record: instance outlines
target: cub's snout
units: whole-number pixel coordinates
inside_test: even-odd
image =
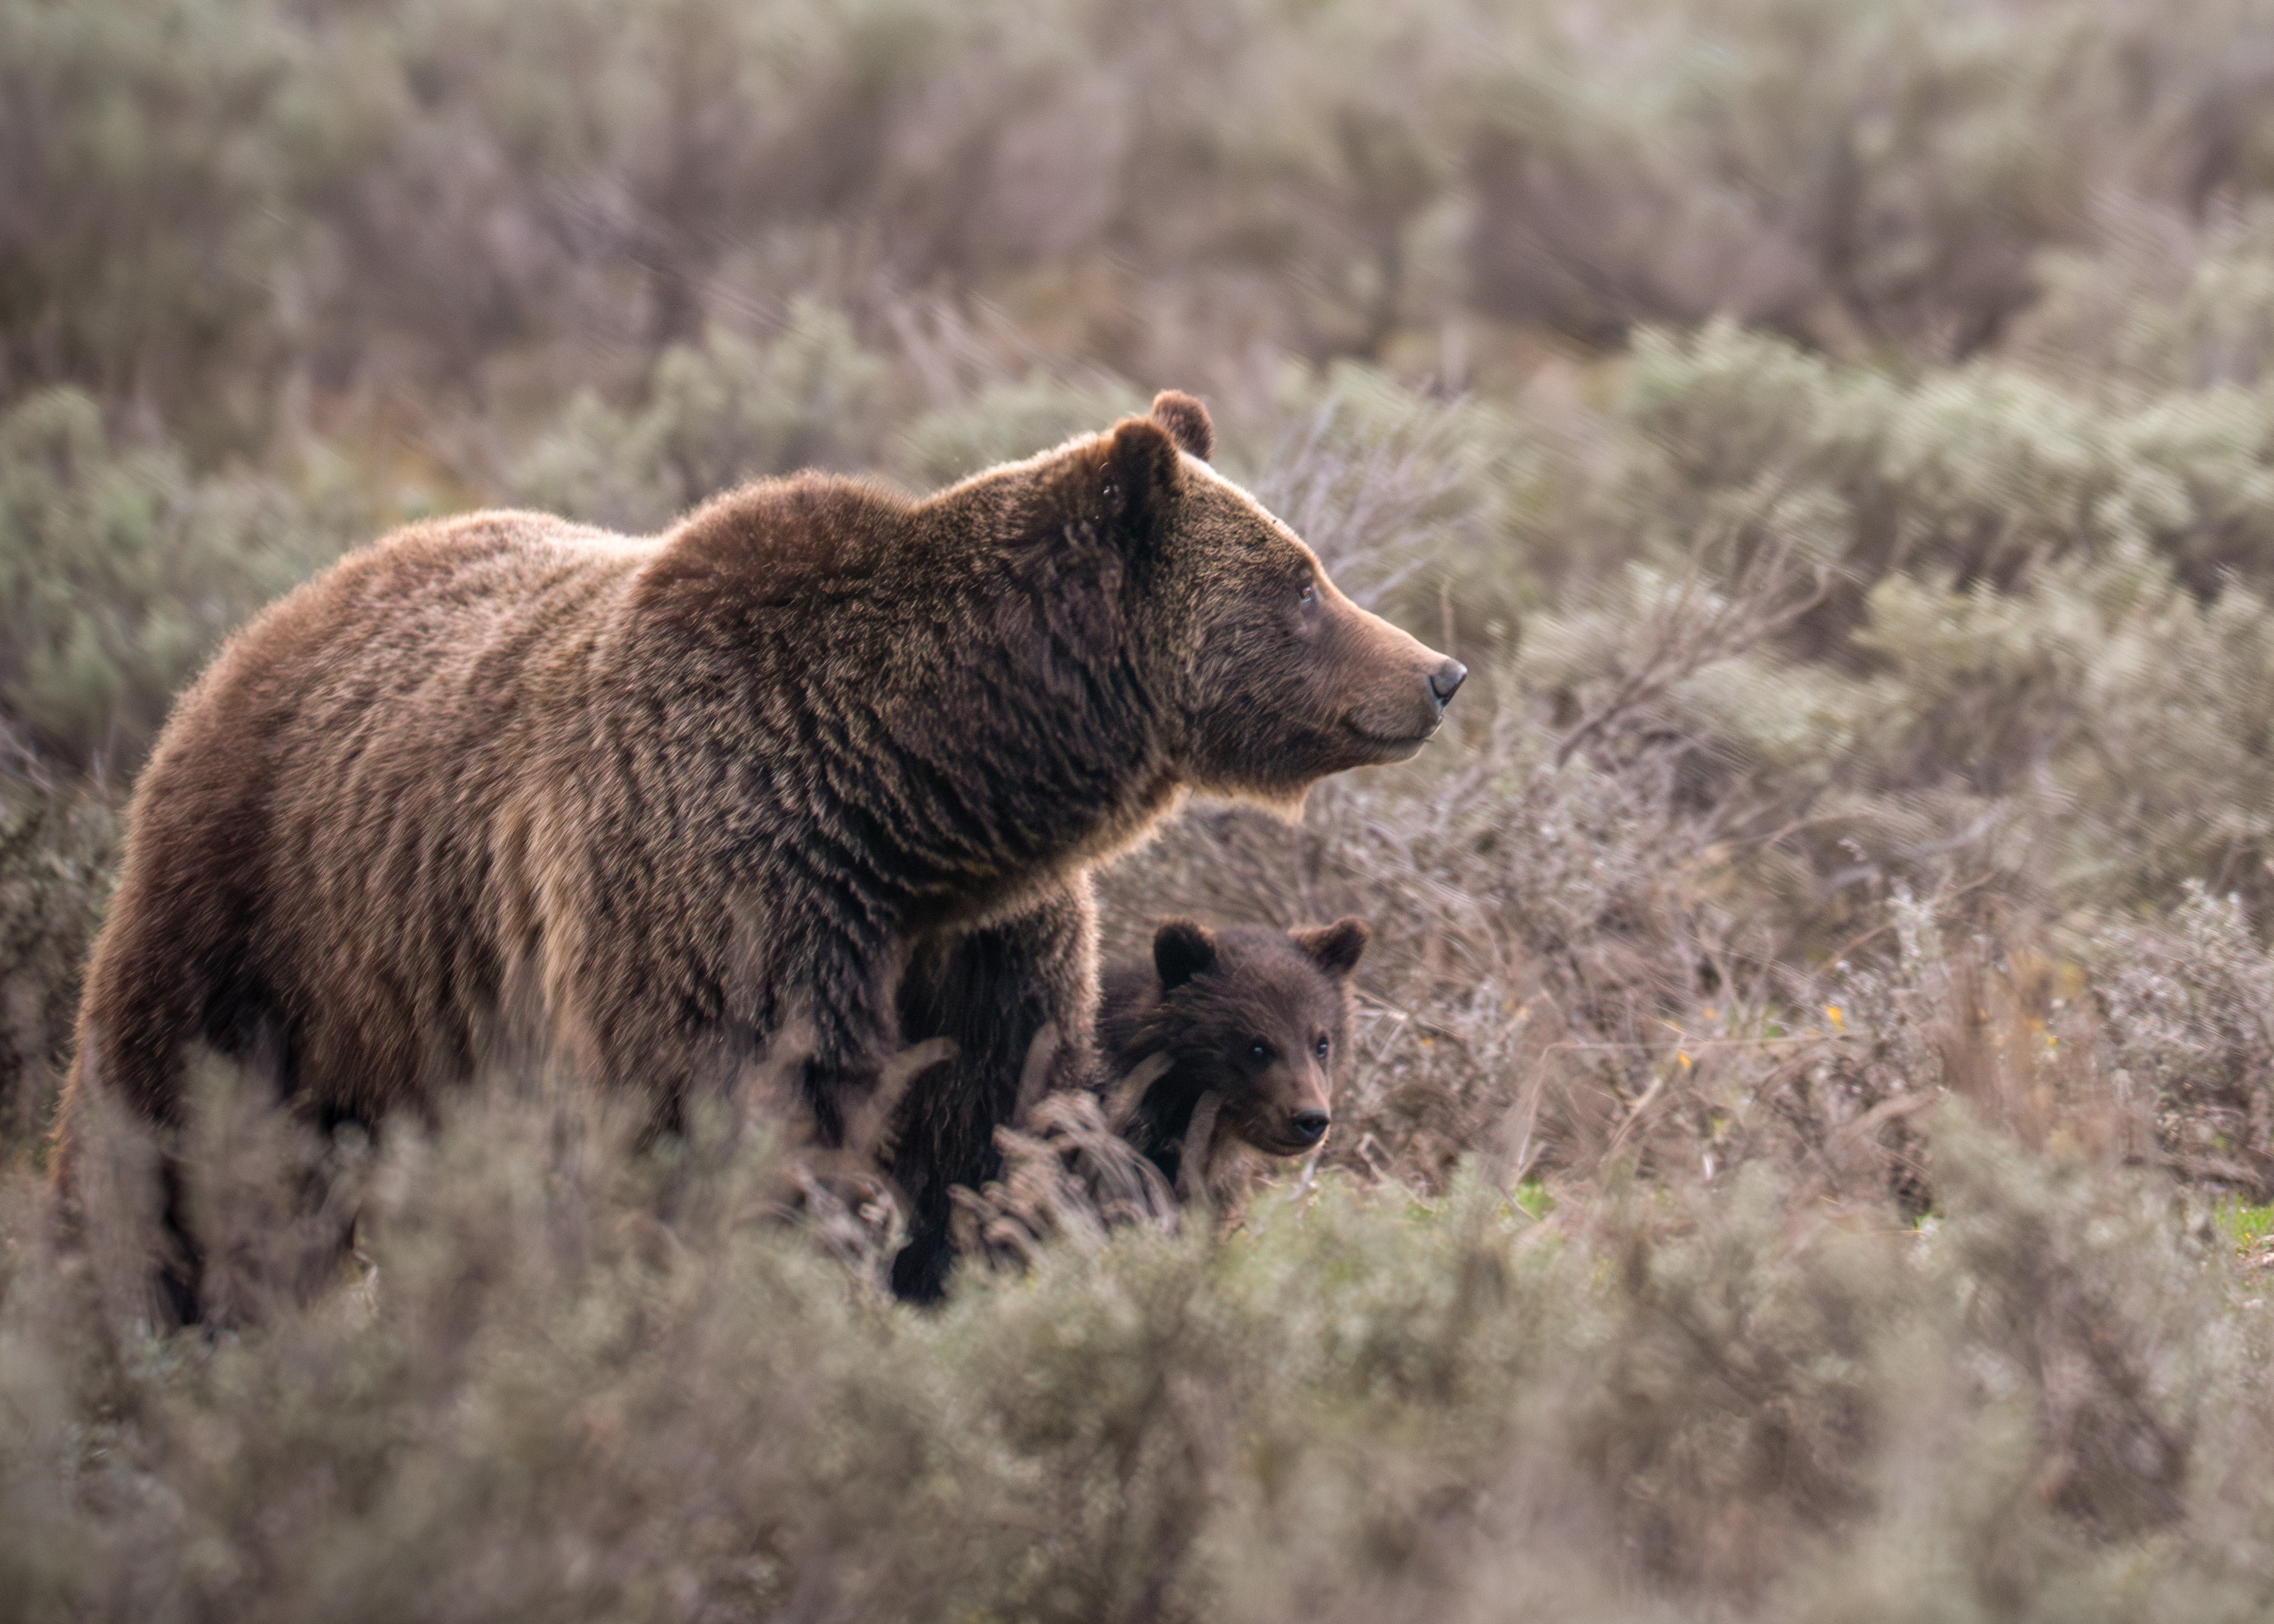
[[[1133,1141],[1173,1183],[1178,1176],[1200,1100],[1211,1095],[1218,1101],[1213,1144],[1235,1140],[1272,1155],[1299,1155],[1321,1143],[1331,1123],[1333,1079],[1350,1036],[1349,980],[1371,934],[1362,921],[1347,918],[1320,929],[1288,932],[1249,925],[1213,932],[1191,921],[1171,920],[1158,927],[1151,963],[1116,966],[1105,976],[1098,1033],[1116,1072],[1126,1076],[1158,1056],[1168,1066],[1135,1102],[1126,1129]]]

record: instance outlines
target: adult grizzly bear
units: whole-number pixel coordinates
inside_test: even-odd
[[[1345,918],[1316,929],[1291,931],[1249,925],[1212,931],[1191,920],[1167,920],[1156,929],[1150,960],[1113,966],[1103,975],[1096,1034],[1111,1076],[1158,1072],[1129,1106],[1123,1132],[1174,1186],[1196,1188],[1207,1169],[1181,1178],[1189,1147],[1198,1107],[1211,1094],[1217,1103],[1204,1137],[1213,1143],[1235,1141],[1274,1155],[1300,1154],[1318,1143],[1329,1125],[1334,1077],[1350,1045],[1350,980],[1371,936],[1362,920]]]
[[[322,1121],[421,1107],[508,1041],[646,1094],[666,1123],[693,1086],[727,1077],[794,1020],[810,1024],[802,1100],[823,1143],[837,1142],[895,1047],[945,1036],[957,1054],[915,1081],[898,1116],[894,1170],[915,1209],[893,1282],[908,1297],[937,1297],[950,1261],[948,1185],[986,1178],[1035,1034],[1056,1027],[1055,1086],[1088,1081],[1097,983],[1088,868],[1136,840],[1191,787],[1290,805],[1324,774],[1411,756],[1434,730],[1464,668],[1345,600],[1292,532],[1206,465],[1213,431],[1198,401],[1167,391],[1140,417],[915,500],[869,483],[808,472],[719,497],[659,537],[633,540],[537,514],[490,512],[409,527],[346,559],[257,617],[180,701],[137,788],[119,886],[90,964],[56,1162],[67,1195],[85,1095],[101,1088],[162,1129],[182,1119],[185,1044],[273,1058],[295,1107]],[[172,1312],[195,1315],[197,1258],[184,1237],[169,1275]]]

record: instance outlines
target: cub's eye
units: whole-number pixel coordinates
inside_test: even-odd
[[[1259,1041],[1252,1044],[1248,1051],[1248,1058],[1256,1064],[1267,1064],[1272,1057],[1272,1051],[1266,1043]]]
[[[1314,584],[1307,583],[1301,587],[1299,595],[1299,601],[1306,605],[1313,604],[1316,598],[1316,590]]]
[[[1314,1045],[1314,1052],[1318,1058],[1324,1061],[1329,1056],[1330,1045],[1329,1037],[1322,1034],[1316,1039]]]

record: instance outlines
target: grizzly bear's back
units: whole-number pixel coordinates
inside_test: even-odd
[[[288,1051],[293,1083],[328,1109],[350,1113],[420,1097],[431,1079],[469,1064],[479,1027],[493,1021],[517,934],[526,938],[542,903],[527,892],[528,848],[539,835],[531,779],[547,771],[546,717],[574,712],[595,650],[657,543],[631,542],[535,515],[494,514],[397,533],[281,601],[242,631],[181,703],[139,787],[130,861],[91,972],[83,1027],[95,1034],[95,1055],[153,1116],[170,1120],[178,1101],[149,1086],[169,1071],[162,1049],[194,1030],[227,1052]],[[217,962],[232,967],[218,987],[205,979]]]
[[[964,911],[1003,905],[1051,867],[1045,846],[1027,849],[1015,733],[1064,695],[1020,676],[1021,648],[986,606],[1031,590],[1005,582],[990,532],[865,482],[810,473],[731,492],[658,538],[626,538],[544,515],[498,511],[408,528],[348,558],[256,618],[180,702],[137,791],[128,863],[81,1002],[80,1056],[151,1120],[177,1120],[180,1041],[197,1034],[227,1055],[274,1056],[287,1093],[316,1113],[366,1116],[419,1103],[484,1063],[553,1062],[673,1103],[690,1081],[726,1074],[802,1009],[839,1051],[873,1051],[890,1034],[851,1026],[912,895],[951,875]],[[1058,763],[1119,750],[1077,718],[1050,717]],[[796,959],[817,927],[861,944],[853,974]],[[1100,808],[1108,822],[1152,816],[1158,793]]]

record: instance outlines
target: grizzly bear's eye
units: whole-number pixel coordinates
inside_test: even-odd
[[[1329,1052],[1329,1039],[1325,1034],[1317,1037],[1314,1045],[1314,1053],[1320,1060],[1326,1060]]]
[[[1300,589],[1299,595],[1299,601],[1307,606],[1315,601],[1316,592],[1314,584],[1306,583]]]
[[[1258,1064],[1268,1064],[1272,1057],[1272,1051],[1265,1042],[1259,1041],[1252,1044],[1248,1053],[1249,1059]]]

